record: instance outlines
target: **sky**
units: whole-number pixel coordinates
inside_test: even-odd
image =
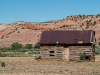
[[[100,0],[0,0],[0,23],[5,23],[7,24],[18,21],[33,22],[43,22],[53,20],[58,20],[68,17],[66,16],[77,15],[95,15],[100,14]]]

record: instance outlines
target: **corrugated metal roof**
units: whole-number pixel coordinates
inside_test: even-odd
[[[80,31],[76,30],[72,30],[68,31],[43,31],[41,35],[40,44],[57,44],[57,42],[60,44],[76,44],[80,41],[82,41],[82,43],[89,43],[93,42],[94,31],[92,30],[85,30],[81,31],[80,29]]]

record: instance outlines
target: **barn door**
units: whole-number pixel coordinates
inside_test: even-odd
[[[64,50],[64,60],[68,60],[69,62],[69,47],[65,47]]]

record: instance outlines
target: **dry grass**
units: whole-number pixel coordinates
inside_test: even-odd
[[[33,57],[0,57],[0,61],[4,62],[6,63],[6,67],[1,67],[0,65],[0,75],[12,75],[10,74],[17,75],[100,75],[100,63],[99,61],[97,62],[98,61],[94,62],[85,62],[69,61],[70,62],[59,60],[40,60],[36,61]]]

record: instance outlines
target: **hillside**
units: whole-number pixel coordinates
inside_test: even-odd
[[[84,16],[86,15],[81,15],[69,16],[66,18],[61,19],[63,20],[57,20],[53,21],[53,20],[48,22],[47,20],[47,22],[33,23],[28,23],[26,24],[26,28],[36,30],[40,29],[39,30],[47,29],[45,30],[54,29],[58,29],[56,30],[61,29],[70,29],[68,28],[73,29],[87,29],[91,27],[91,28],[96,25],[100,24],[100,15],[99,14],[97,15],[88,15]]]
[[[41,36],[39,36],[41,33],[40,29],[39,31],[37,30],[38,31],[33,30],[25,29],[25,23],[23,22],[24,23],[20,22],[16,22],[9,25],[5,24],[0,25],[0,46],[11,46],[12,43],[17,42],[18,42],[24,45],[27,44],[33,44],[33,45],[39,41],[39,37]]]
[[[39,42],[40,37],[40,33],[41,34],[43,30],[94,30],[96,31],[96,35],[95,38],[96,36],[97,46],[99,41],[100,43],[100,16],[99,14],[97,15],[77,15],[69,16],[65,18],[64,18],[61,20],[53,20],[45,22],[37,22],[39,23],[33,22],[28,22],[20,21],[9,24],[0,24],[0,46],[10,46],[12,43],[17,42],[22,43],[23,45],[27,44],[27,43],[35,45],[34,44],[38,42]]]

